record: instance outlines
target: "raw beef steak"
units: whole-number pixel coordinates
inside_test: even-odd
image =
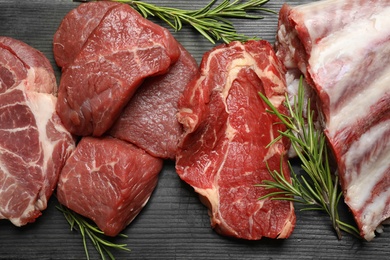
[[[257,199],[270,191],[254,186],[266,179],[272,179],[267,169],[267,163],[271,170],[279,170],[282,164],[286,178],[290,179],[286,156],[288,145],[285,139],[280,140],[268,148],[265,147],[279,135],[277,130],[283,130],[283,124],[276,124],[277,118],[266,111],[267,107],[257,93],[263,92],[282,113],[286,112],[282,104],[286,92],[285,70],[276,57],[270,44],[265,41],[250,41],[244,44],[237,42],[217,47],[204,55],[200,68],[200,75],[188,86],[179,102],[178,120],[183,124],[185,132],[178,150],[176,165],[177,172],[182,179],[191,185],[200,196],[203,203],[208,207],[212,226],[219,234],[252,240],[256,240],[263,237],[276,238],[287,238],[292,232],[295,225],[295,214],[292,202],[267,199],[263,200]]]
[[[197,62],[185,48],[179,44],[181,53],[179,59],[170,69],[168,73],[156,77],[148,78],[138,89],[136,93],[122,112],[119,118],[110,131],[110,135],[115,137],[132,143],[142,148],[154,156],[167,159],[175,159],[178,142],[182,132],[182,126],[177,122],[176,115],[178,111],[177,104],[180,96],[186,86],[198,71]]]
[[[56,99],[54,95],[57,89],[54,73],[49,62],[43,54],[24,43],[11,38],[0,37],[0,170],[0,219],[9,219],[15,226],[21,226],[34,221],[47,206],[47,202],[56,186],[59,174],[66,160],[74,148],[74,141],[72,137],[62,124],[55,111]]]
[[[123,230],[138,214],[148,201],[158,181],[158,176],[163,164],[162,160],[153,157],[141,149],[131,144],[112,137],[83,137],[79,143],[75,151],[67,161],[60,176],[57,192],[59,202],[76,212],[93,220],[104,233],[109,236],[115,236]]]
[[[362,237],[369,241],[374,238],[376,229],[382,222],[390,217],[390,66],[390,6],[388,0],[369,1],[349,0],[331,1],[327,0],[294,7],[284,5],[280,12],[277,42],[277,54],[290,69],[299,68],[318,95],[320,102],[319,106],[322,113],[324,130],[335,156],[346,203],[353,213]]]
[[[177,42],[167,29],[161,27],[144,18],[128,5],[124,4],[119,5],[109,8],[100,21],[90,34],[81,49],[72,62],[63,69],[58,96],[57,111],[67,129],[74,134],[84,136],[89,135],[100,136],[110,128],[119,115],[121,111],[146,77],[165,73],[178,58],[180,54]],[[68,26],[72,23],[70,17],[65,17],[69,21],[63,24],[66,28],[60,28],[62,34],[68,33],[68,38],[73,38],[74,29],[80,26]],[[73,22],[77,23],[84,21],[77,16]],[[98,3],[92,2],[84,4],[92,7]],[[67,38],[63,35],[62,39]]]

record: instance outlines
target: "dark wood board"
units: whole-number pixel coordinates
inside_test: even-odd
[[[132,252],[113,251],[117,259],[378,259],[390,259],[390,233],[388,228],[371,242],[365,242],[346,234],[341,240],[337,240],[327,216],[318,212],[299,212],[300,206],[296,204],[297,221],[295,231],[288,240],[263,239],[259,241],[243,241],[220,236],[211,229],[207,210],[200,202],[193,189],[180,180],[174,169],[174,163],[167,161],[161,173],[158,185],[149,202],[136,219],[124,231],[128,238],[114,240],[118,242],[127,243]],[[13,226],[8,220],[0,220],[0,259],[85,259],[81,237],[77,232],[71,231],[63,215],[56,208],[57,202],[54,196],[49,202],[48,208],[36,222],[20,228]],[[52,37],[65,14],[79,4],[68,0],[40,0],[26,1],[0,0],[0,35],[13,37],[29,44],[44,53],[52,63],[59,80],[60,73],[54,62],[52,52]],[[263,20],[234,21],[240,32],[260,37],[274,43],[277,21],[277,14],[265,14]],[[213,45],[189,28],[185,26],[181,32],[173,32],[176,37],[193,55],[199,62],[204,52],[208,51]],[[147,0],[151,3],[190,9],[203,6],[208,0],[189,1]],[[278,11],[284,2],[271,0],[265,7]],[[92,259],[99,259],[99,256],[90,245],[90,254]],[[288,1],[292,6],[309,1]]]

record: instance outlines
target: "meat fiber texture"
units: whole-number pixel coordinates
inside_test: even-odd
[[[278,119],[266,111],[267,107],[258,94],[260,92],[266,95],[272,103],[282,113],[286,112],[283,103],[286,91],[285,70],[267,41],[250,41],[246,43],[234,42],[228,45],[219,45],[204,55],[200,68],[200,75],[188,85],[179,103],[178,119],[185,131],[177,153],[176,169],[181,179],[191,185],[200,196],[202,202],[208,207],[212,226],[219,234],[250,240],[256,240],[263,237],[276,238],[287,238],[292,233],[296,219],[292,202],[283,200],[257,199],[271,191],[254,185],[272,179],[266,166],[273,170],[278,170],[282,167],[286,178],[290,180],[286,156],[288,142],[283,138],[267,148],[266,146],[279,135],[278,130],[284,130],[283,124],[276,124]]]
[[[146,77],[159,75],[167,72],[169,67],[179,59],[180,52],[178,44],[168,30],[144,18],[128,5],[124,4],[99,2],[89,2],[81,5],[67,14],[56,33],[54,37],[54,54],[57,64],[63,67],[58,96],[57,111],[66,128],[73,134],[81,136],[101,136],[111,127],[125,106]],[[83,23],[83,21],[94,17],[90,23]],[[77,39],[72,43],[73,36]]]
[[[77,147],[75,151],[68,160],[64,167],[58,184],[57,195],[59,202],[78,213],[92,219],[107,236],[115,236],[125,228],[138,214],[148,201],[157,183],[159,173],[162,168],[163,163],[161,159],[153,157],[141,149],[131,144],[112,137],[97,138],[93,137],[83,137]]]
[[[30,46],[18,40],[0,36],[0,170],[0,219],[9,219],[15,226],[21,226],[34,221],[47,206],[47,202],[56,186],[59,174],[66,160],[73,150],[75,146],[73,138],[69,132],[65,129],[55,111],[57,86],[53,70],[50,63],[42,53]]]
[[[179,45],[181,54],[178,60],[170,69],[166,74],[146,79],[127,105],[122,112],[119,118],[109,132],[110,135],[137,145],[156,157],[167,159],[175,159],[178,145],[179,139],[182,134],[182,127],[176,119],[176,115],[178,111],[177,105],[179,98],[187,85],[198,72],[198,66],[195,60],[187,50],[183,46]]]
[[[53,38],[53,50],[55,61],[59,67],[66,67],[70,65],[76,57],[91,34],[93,30],[97,27],[109,9],[116,7],[119,3],[107,1],[102,1],[100,2],[96,2],[92,4],[81,4],[76,8],[69,12],[63,19]]]
[[[388,0],[367,1],[353,0],[327,0],[294,7],[284,5],[280,13],[276,47],[278,55],[288,68],[299,68],[318,95],[322,114],[324,131],[335,156],[346,203],[352,211],[361,235],[365,240],[372,240],[375,236],[375,230],[381,231],[381,223],[390,217],[390,68],[390,5]]]

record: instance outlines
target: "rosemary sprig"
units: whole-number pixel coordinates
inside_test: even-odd
[[[256,39],[256,37],[251,37],[238,33],[233,24],[228,18],[251,19],[263,19],[264,17],[255,13],[258,12],[264,12],[275,13],[275,11],[261,7],[270,0],[251,0],[247,1],[237,0],[232,1],[228,0],[223,0],[222,2],[215,6],[217,0],[213,0],[203,7],[197,10],[185,10],[183,9],[159,6],[142,1],[124,0],[111,0],[114,1],[129,4],[146,18],[149,16],[157,17],[165,22],[175,30],[178,31],[182,29],[183,23],[188,24],[195,29],[212,43],[215,44],[215,42],[221,40],[226,43],[237,40],[238,41],[246,41],[250,39]],[[80,1],[87,2],[91,0],[82,0]]]
[[[329,216],[338,239],[341,239],[341,230],[359,237],[359,232],[357,228],[340,220],[338,209],[339,202],[342,197],[342,193],[339,188],[339,180],[337,175],[333,175],[329,164],[327,144],[325,136],[323,132],[315,127],[313,117],[314,112],[310,108],[310,98],[307,104],[307,118],[305,119],[303,115],[304,107],[304,90],[301,77],[299,86],[297,99],[295,96],[292,106],[286,95],[286,105],[289,111],[289,116],[280,113],[262,93],[258,93],[271,109],[268,112],[277,116],[287,128],[286,132],[281,132],[279,138],[286,137],[291,141],[291,144],[302,164],[301,166],[307,175],[297,176],[290,164],[291,176],[292,180],[291,183],[285,179],[283,172],[270,171],[273,180],[267,180],[257,185],[268,189],[275,188],[279,189],[280,191],[267,194],[259,199],[271,197],[272,199],[289,200],[305,205],[304,210],[316,210],[325,211]]]
[[[130,251],[126,244],[116,244],[111,242],[104,238],[104,233],[96,226],[90,223],[82,216],[62,205],[60,205],[56,208],[63,213],[66,219],[70,226],[71,230],[78,230],[81,234],[86,257],[88,260],[90,259],[89,255],[87,241],[87,237],[91,241],[93,245],[100,255],[102,259],[106,259],[106,256],[113,260],[115,259],[114,255],[110,252],[110,248],[123,250]],[[123,234],[118,235],[122,237],[128,237]]]

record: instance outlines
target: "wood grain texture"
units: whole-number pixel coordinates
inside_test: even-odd
[[[181,181],[175,172],[173,162],[167,162],[162,170],[158,185],[149,202],[136,219],[124,231],[128,238],[115,241],[127,243],[132,252],[113,252],[118,259],[321,259],[390,259],[390,233],[388,228],[371,242],[365,242],[345,234],[342,240],[337,240],[326,215],[318,212],[301,212],[297,204],[297,225],[293,234],[288,240],[279,240],[263,239],[259,241],[243,241],[220,236],[211,229],[207,210],[199,201],[197,196],[191,187]],[[51,198],[48,208],[36,222],[21,228],[14,227],[11,223],[5,220],[0,220],[0,259],[85,259],[81,238],[77,232],[71,232],[67,223],[63,216],[55,207],[58,203],[55,198]],[[0,0],[0,35],[13,37],[23,41],[43,52],[51,62],[59,80],[60,72],[53,61],[52,46],[52,37],[65,14],[79,4],[68,0],[42,0],[26,1]],[[240,32],[260,37],[274,43],[277,21],[277,14],[265,14],[264,20],[234,21]],[[172,32],[199,62],[204,53],[214,46],[189,28],[185,26],[181,32]],[[200,7],[209,2],[204,0],[194,1],[150,0],[148,2],[168,6],[188,8]],[[277,12],[284,1],[271,1],[266,5]],[[91,259],[99,259],[91,245],[90,247]],[[292,6],[308,1],[288,1]]]

